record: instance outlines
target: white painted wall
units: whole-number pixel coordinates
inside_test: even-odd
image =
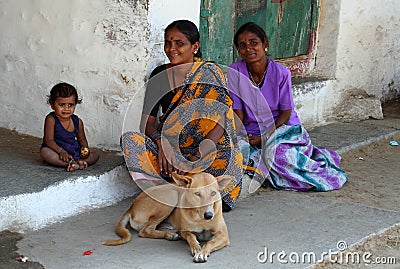
[[[377,118],[382,118],[381,101],[392,99],[400,94],[400,15],[400,1],[394,0],[379,1],[369,0],[356,1],[334,0],[321,0],[321,6],[316,57],[316,64],[312,75],[328,79],[323,83],[318,82],[307,86],[301,85],[295,87],[295,102],[304,125],[315,126],[338,120],[345,121],[350,121],[366,119],[370,117]]]
[[[0,126],[38,137],[43,136],[43,122],[45,115],[52,110],[46,103],[46,96],[54,84],[60,81],[66,81],[76,86],[84,102],[77,107],[76,112],[83,120],[90,145],[110,149],[119,149],[119,136],[123,130],[138,129],[146,77],[155,66],[165,61],[163,50],[163,31],[166,25],[176,19],[187,18],[198,24],[199,18],[200,0],[98,0],[94,1],[80,0],[60,1],[56,0],[0,1],[0,41]],[[321,84],[305,84],[296,90],[295,100],[300,117],[306,125],[313,126],[348,117],[343,111],[353,106],[360,108],[358,114],[378,114],[376,103],[369,107],[351,99],[352,93],[360,91],[379,100],[386,99],[398,94],[400,75],[400,29],[400,1],[394,0],[379,1],[369,0],[355,1],[333,0],[321,0],[322,8],[317,48],[317,57],[314,74],[330,79]],[[128,118],[124,121],[126,111]]]
[[[0,126],[38,137],[42,137],[44,117],[51,109],[46,103],[46,96],[54,84],[60,81],[66,81],[77,87],[78,92],[83,99],[83,103],[77,106],[76,112],[83,120],[90,145],[109,148],[117,146],[123,118],[128,101],[132,98],[143,83],[149,56],[147,46],[149,36],[146,5],[140,3],[145,1],[118,1],[108,0],[96,1],[74,0],[65,1],[53,0],[30,0],[0,1],[0,23],[2,27],[0,34],[0,92],[1,96],[0,115]]]
[[[340,17],[340,29],[338,39],[339,47],[338,45],[337,58],[338,65],[337,72],[337,78],[341,83],[341,88],[346,89],[359,88],[364,90],[369,94],[373,95],[380,99],[385,97],[390,92],[390,88],[389,84],[394,80],[399,91],[400,67],[400,1],[396,0],[377,1],[371,0],[364,0],[360,1],[342,1]]]
[[[0,23],[2,27],[0,34],[0,93],[2,97],[0,103],[0,126],[42,138],[44,116],[52,110],[46,103],[46,96],[53,85],[61,81],[65,81],[74,85],[83,99],[83,103],[77,106],[76,114],[82,118],[90,145],[110,149],[118,149],[119,137],[123,129],[124,115],[130,106],[126,129],[137,129],[140,117],[143,94],[143,86],[147,76],[156,65],[165,61],[162,47],[163,30],[168,23],[178,18],[192,19],[197,25],[199,18],[200,0],[193,1],[179,0],[98,0],[94,1],[78,0],[61,1],[57,0],[15,0],[13,1],[0,1]]]

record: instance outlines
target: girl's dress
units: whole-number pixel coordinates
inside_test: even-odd
[[[324,191],[340,189],[347,180],[345,172],[339,168],[340,160],[338,153],[330,149],[312,145],[310,138],[306,130],[302,127],[301,122],[294,108],[294,104],[292,95],[291,74],[286,68],[272,60],[268,60],[268,65],[264,81],[260,88],[255,86],[250,82],[248,70],[245,61],[241,60],[230,65],[228,73],[228,85],[233,102],[233,108],[244,111],[243,128],[240,132],[238,143],[243,154],[247,173],[262,183],[266,178],[273,187],[279,189],[303,191],[309,190]],[[280,110],[292,110],[291,116],[288,122],[276,129],[267,141],[263,141],[261,149],[250,145],[247,141],[247,135],[261,135],[266,137],[279,115]]]
[[[80,146],[78,142],[77,137],[79,126],[79,117],[74,114],[71,116],[74,126],[74,131],[70,132],[65,129],[59,120],[54,111],[47,114],[51,116],[55,119],[54,134],[54,139],[58,146],[62,147],[66,151],[73,156],[74,160],[78,160],[80,157]],[[41,146],[43,147],[45,146],[44,141]]]
[[[229,210],[234,207],[241,190],[241,183],[243,163],[242,154],[235,146],[236,134],[234,123],[234,113],[232,109],[232,101],[227,90],[225,78],[220,68],[212,63],[197,60],[191,68],[183,84],[171,92],[170,89],[165,65],[156,68],[151,77],[148,84],[144,103],[143,114],[156,116],[160,106],[164,114],[168,114],[161,132],[163,137],[167,138],[174,150],[176,159],[192,167],[191,172],[207,172],[215,176],[227,174],[235,177],[221,192],[224,209]],[[122,135],[121,145],[129,171],[142,173],[156,177],[162,177],[158,162],[158,147],[148,136],[138,132],[127,132]],[[206,155],[198,162],[191,162],[187,159],[193,155],[208,133],[214,128],[221,117],[225,117],[224,133],[216,145],[215,150]]]

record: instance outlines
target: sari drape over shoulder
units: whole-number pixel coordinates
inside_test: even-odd
[[[234,122],[234,113],[232,107],[232,100],[229,95],[224,75],[221,69],[214,63],[196,60],[193,64],[182,85],[176,88],[171,104],[161,117],[163,118],[162,137],[167,139],[175,151],[175,159],[191,168],[189,172],[193,173],[202,171],[217,176],[225,174],[232,175],[235,179],[230,182],[221,193],[224,206],[229,210],[233,208],[241,191],[243,161],[241,152],[236,147],[236,132]],[[132,172],[139,172],[156,177],[162,177],[158,161],[158,147],[148,136],[138,132],[128,132],[123,134],[121,144],[128,169]],[[187,159],[193,155],[210,132],[220,122],[224,130],[223,134],[211,152],[207,152],[199,161],[191,162]],[[147,91],[153,90],[148,87]]]

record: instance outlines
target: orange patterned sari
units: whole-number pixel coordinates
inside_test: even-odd
[[[202,171],[217,176],[225,174],[232,175],[235,179],[225,187],[221,194],[225,210],[229,210],[234,207],[241,190],[243,170],[243,162],[242,155],[236,147],[236,134],[234,122],[234,113],[232,107],[232,101],[228,92],[224,75],[219,66],[210,62],[196,61],[193,65],[184,83],[177,89],[170,106],[175,108],[168,113],[162,128],[162,137],[167,139],[176,152],[175,158],[193,168],[189,171],[193,173]],[[148,136],[138,132],[128,132],[123,134],[121,143],[127,166],[130,171],[143,173],[157,177],[161,176],[158,161],[158,147]],[[188,157],[194,154],[201,143],[219,122],[223,123],[224,133],[215,145],[214,150],[203,156],[198,162],[189,162]]]

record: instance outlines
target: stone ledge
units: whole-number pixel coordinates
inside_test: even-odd
[[[36,230],[52,223],[58,222],[67,217],[74,215],[96,208],[100,208],[114,204],[125,198],[130,197],[139,191],[137,187],[131,179],[125,167],[119,166],[101,175],[84,176],[65,179],[49,186],[38,192],[33,192],[7,196],[0,199],[0,230],[6,230],[22,232],[28,230]]]

